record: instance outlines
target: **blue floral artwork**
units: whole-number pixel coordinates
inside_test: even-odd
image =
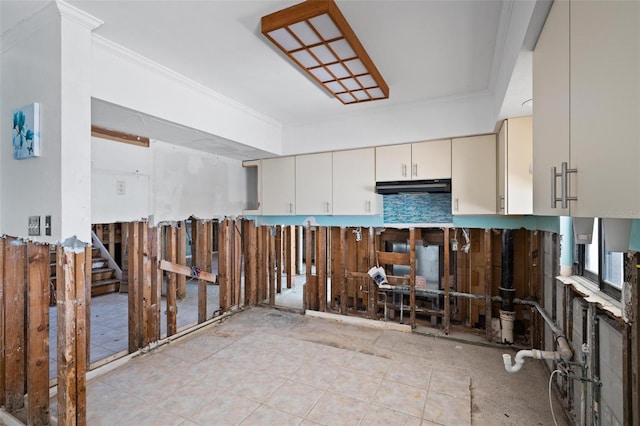
[[[39,103],[34,103],[21,108],[13,112],[13,128],[12,133],[13,155],[15,159],[23,159],[40,156],[40,140],[39,117]]]

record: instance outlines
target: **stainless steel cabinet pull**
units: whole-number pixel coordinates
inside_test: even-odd
[[[577,201],[577,196],[568,196],[568,173],[577,173],[577,169],[568,169],[568,162],[561,162],[561,171],[559,174],[555,166],[551,168],[551,208],[557,208],[557,202],[561,201],[561,208],[566,209],[568,206],[568,201]],[[561,177],[561,195],[559,199],[557,196],[557,191],[556,187],[557,183],[557,177]]]

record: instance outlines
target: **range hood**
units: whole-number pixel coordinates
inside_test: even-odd
[[[376,182],[376,193],[386,195],[393,194],[437,193],[451,193],[451,179],[434,179],[431,180],[392,181],[380,182]]]

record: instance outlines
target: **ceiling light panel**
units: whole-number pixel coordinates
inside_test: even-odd
[[[389,98],[389,88],[346,20],[333,0],[309,0],[263,17],[260,24],[264,35],[316,81],[344,104],[349,104]]]

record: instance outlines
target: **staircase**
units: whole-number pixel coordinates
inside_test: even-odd
[[[101,251],[99,247],[93,247],[91,253],[91,297],[120,291],[120,280],[116,278],[114,268],[109,267],[109,260],[101,255]],[[52,245],[50,253],[50,289],[51,293],[50,300],[50,306],[56,305],[56,246]]]

